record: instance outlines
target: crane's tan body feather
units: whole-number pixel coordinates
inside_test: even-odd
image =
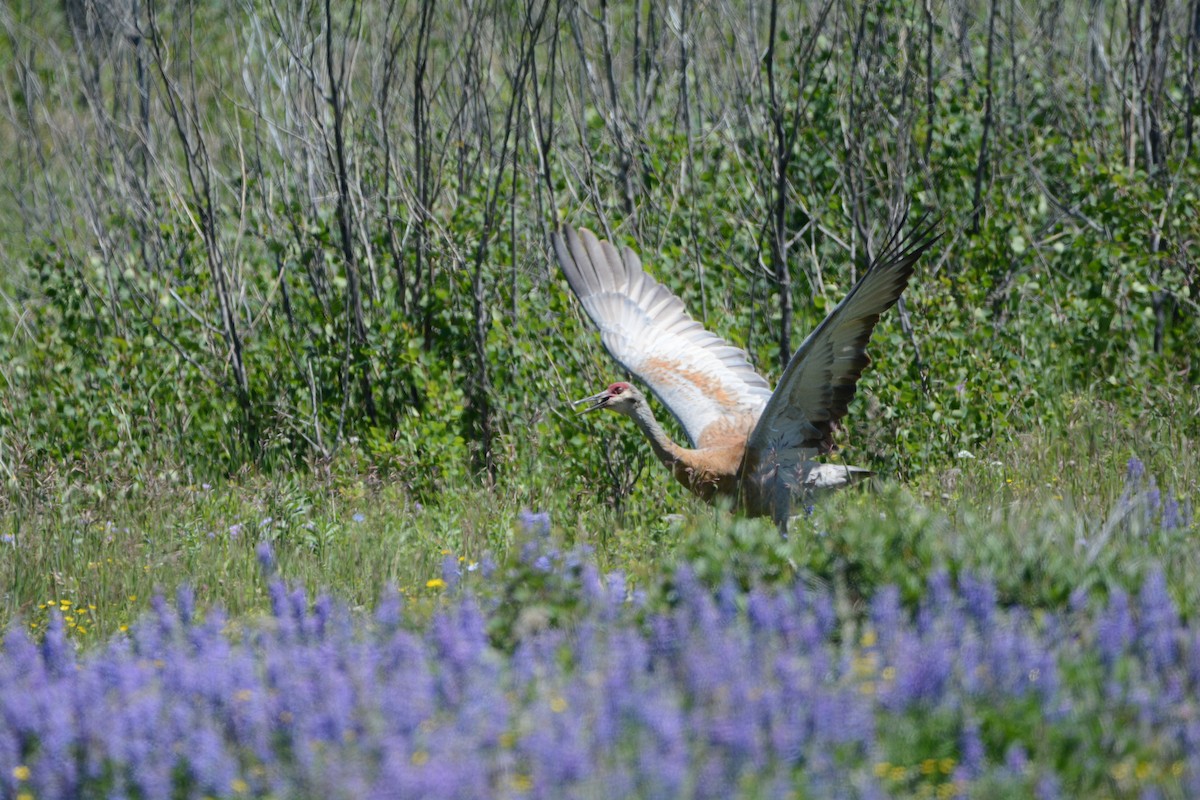
[[[832,428],[846,413],[860,375],[869,362],[865,347],[881,314],[897,301],[910,279],[918,257],[936,240],[931,226],[903,240],[894,233],[881,254],[843,300],[805,340],[792,357],[774,392],[750,364],[747,354],[709,332],[687,314],[682,301],[645,272],[637,255],[627,247],[621,252],[589,231],[566,226],[552,237],[556,255],[571,288],[600,331],[603,345],[618,362],[645,382],[682,425],[693,447],[686,448],[671,442],[637,393],[631,403],[611,406],[634,419],[650,441],[655,453],[680,483],[708,502],[728,497],[749,515],[769,515],[785,526],[792,495],[847,485],[871,474],[867,469],[814,462],[813,457],[830,449]]]

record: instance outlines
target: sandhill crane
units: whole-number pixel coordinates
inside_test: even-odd
[[[638,255],[626,246],[622,251],[587,230],[566,226],[551,236],[556,256],[569,285],[600,332],[602,343],[615,360],[645,383],[681,424],[692,447],[673,443],[655,418],[645,396],[627,381],[614,382],[602,392],[574,403],[586,405],[584,412],[608,408],[631,418],[649,441],[656,456],[684,486],[707,501],[728,497],[749,516],[771,516],[785,532],[793,494],[813,493],[851,484],[873,473],[866,469],[818,462],[813,458],[832,449],[832,428],[845,414],[868,359],[865,348],[880,315],[897,301],[912,275],[916,261],[937,239],[933,225],[919,226],[905,239],[894,231],[880,254],[846,296],[794,352],[774,391],[750,364],[746,353],[707,331],[688,314],[681,300],[644,271]]]

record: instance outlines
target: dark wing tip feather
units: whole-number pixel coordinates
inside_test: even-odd
[[[825,361],[822,377],[808,372],[806,383],[810,392],[814,389],[810,381],[825,382],[824,390],[820,392],[819,408],[806,409],[811,428],[802,445],[826,453],[832,449],[833,429],[845,415],[856,393],[857,382],[871,361],[866,349],[873,331],[883,312],[895,305],[910,281],[919,258],[941,238],[940,219],[923,216],[902,236],[908,212],[890,233],[882,249],[841,303],[798,350],[780,382],[780,386],[787,382],[794,367],[820,370],[821,358]],[[850,334],[838,344],[839,351],[834,353],[835,343],[830,338],[839,327]],[[759,425],[773,412],[774,397]],[[810,340],[817,350],[811,351],[806,347]],[[751,440],[757,444],[757,429]],[[790,376],[793,380],[801,376],[797,374]]]
[[[901,236],[907,214],[895,228],[890,235],[882,250],[872,263],[868,271],[893,269],[905,286],[914,271],[917,260],[945,234],[941,229],[941,218],[926,214],[919,217],[907,235]]]
[[[818,446],[822,453],[832,449],[832,433],[839,420],[844,417],[856,393],[858,380],[871,361],[865,349],[883,312],[897,303],[915,271],[916,265],[922,255],[944,235],[939,229],[941,220],[925,215],[918,219],[907,235],[901,236],[905,221],[903,217],[890,235],[883,249],[874,260],[860,284],[866,281],[870,272],[891,272],[886,302],[881,308],[874,308],[856,320],[861,329],[853,344],[855,356],[842,366],[834,383],[829,411],[829,420],[824,426],[824,436]]]

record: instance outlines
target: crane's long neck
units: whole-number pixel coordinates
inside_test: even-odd
[[[642,401],[632,410],[628,414],[649,441],[656,457],[664,464],[671,468],[683,455],[684,449],[670,439],[654,416],[648,404]]]

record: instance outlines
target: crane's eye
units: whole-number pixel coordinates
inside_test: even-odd
[[[615,386],[612,390],[612,394],[617,395],[621,394],[623,391],[623,387],[619,386]]]

